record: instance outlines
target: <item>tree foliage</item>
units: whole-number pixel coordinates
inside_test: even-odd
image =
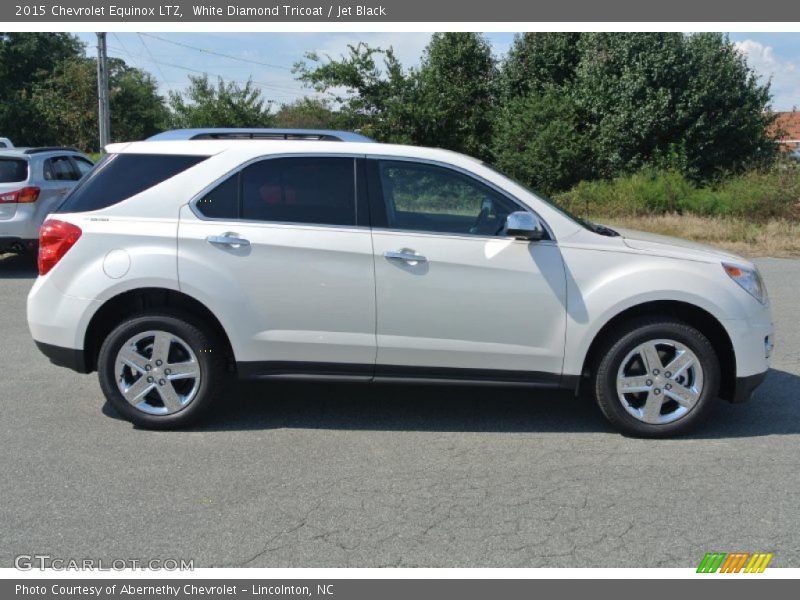
[[[294,71],[299,79],[317,92],[326,94],[328,101],[336,105],[345,118],[366,134],[383,141],[415,143],[416,117],[414,113],[415,79],[414,71],[406,71],[396,57],[392,49],[384,49],[360,43],[356,45],[348,45],[347,53],[338,59],[313,53],[306,54],[306,61],[295,64]]]
[[[184,92],[170,92],[169,97],[172,126],[178,128],[219,127],[268,127],[272,125],[273,117],[270,112],[271,103],[263,98],[260,90],[249,80],[243,85],[218,78],[216,84],[212,83],[207,75],[189,77],[191,86]]]
[[[418,115],[417,120],[419,127],[415,137],[419,144],[442,147],[482,158],[489,158],[489,148],[491,144],[494,96],[495,63],[489,43],[478,33],[435,33],[425,52],[419,72],[415,105]]]
[[[16,33],[0,35],[0,132],[19,145],[71,145],[87,151],[98,151],[97,63],[95,59],[85,57],[83,44],[72,34]],[[156,83],[149,73],[129,66],[119,59],[110,58],[108,62],[112,140],[142,139],[160,130],[166,125],[167,115],[163,98],[158,95]]]
[[[585,165],[589,152],[578,126],[577,110],[573,102],[552,86],[538,94],[529,94],[513,98],[505,104],[497,116],[493,150],[495,164],[508,174],[542,193],[551,194],[569,188],[588,175]]]
[[[356,124],[340,111],[332,109],[330,101],[322,99],[305,97],[291,103],[282,104],[274,116],[274,126],[281,128],[339,129],[356,129]]]
[[[578,132],[586,149],[584,161],[573,165],[574,176],[562,179],[566,181],[580,177],[607,178],[652,166],[676,170],[695,180],[711,180],[722,174],[769,161],[777,151],[768,134],[770,93],[768,85],[761,85],[737,48],[722,34],[638,33],[584,33],[580,34],[526,34],[517,38],[503,66],[500,87],[504,90],[503,102],[520,110],[539,110],[536,101],[521,107],[514,98],[559,93],[564,103],[575,107],[563,116],[572,120],[566,130]],[[533,137],[546,124],[534,125],[532,118],[516,112],[518,118],[530,123]],[[497,132],[507,136],[509,127],[497,126]]]

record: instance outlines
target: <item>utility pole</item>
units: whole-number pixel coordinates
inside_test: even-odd
[[[105,152],[104,148],[110,141],[110,117],[108,91],[106,32],[97,32],[97,48],[98,52],[97,67],[98,91],[98,107],[99,139],[101,152]]]

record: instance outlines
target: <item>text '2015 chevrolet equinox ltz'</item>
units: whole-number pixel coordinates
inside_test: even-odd
[[[767,293],[755,265],[737,256],[675,239],[611,229],[575,218],[479,161],[444,150],[374,143],[356,134],[323,131],[230,130],[171,131],[146,141],[111,145],[101,163],[42,225],[38,276],[28,299],[28,326],[38,346],[53,362],[86,373],[97,370],[104,395],[130,421],[148,428],[175,428],[192,422],[223,395],[231,370],[242,378],[320,378],[372,381],[474,382],[591,391],[606,418],[627,434],[655,437],[682,433],[700,420],[720,397],[732,402],[745,401],[767,373],[773,330]]]

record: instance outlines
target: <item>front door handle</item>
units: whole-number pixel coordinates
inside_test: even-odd
[[[250,241],[246,239],[238,237],[236,233],[226,233],[222,235],[212,235],[207,237],[206,241],[212,244],[229,246],[234,247],[245,247],[250,245]]]
[[[384,251],[384,257],[391,260],[401,260],[410,263],[423,263],[427,262],[427,258],[424,256],[416,254],[412,251],[405,250],[397,251],[390,251]]]

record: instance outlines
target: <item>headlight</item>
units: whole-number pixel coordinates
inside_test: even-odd
[[[762,279],[757,269],[751,269],[727,263],[722,263],[722,266],[727,274],[740,286],[760,302],[765,305],[767,301],[767,293]]]

